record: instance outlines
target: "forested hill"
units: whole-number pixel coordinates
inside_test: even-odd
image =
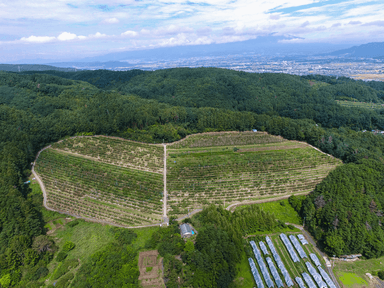
[[[336,127],[345,126],[355,129],[371,129],[375,128],[384,129],[384,119],[378,112],[362,110],[357,108],[347,109],[337,104],[334,100],[354,100],[366,102],[384,103],[384,87],[383,83],[357,81],[343,77],[339,78],[323,76],[307,76],[303,77],[284,74],[255,74],[215,68],[178,68],[153,71],[145,71],[135,70],[123,72],[118,72],[102,70],[67,73],[52,71],[48,73],[70,79],[86,81],[99,88],[119,91],[120,93],[137,95],[146,99],[154,99],[173,106],[222,108],[235,111],[248,111],[260,114],[277,115],[294,119],[311,119],[325,127]]]
[[[384,137],[369,132],[363,133],[361,129],[384,128],[383,116],[380,112],[338,106],[333,100],[344,97],[382,103],[383,85],[320,76],[302,77],[277,74],[256,74],[209,68],[190,69],[182,68],[149,72],[136,70],[125,72],[97,71],[86,71],[64,74],[65,78],[52,75],[60,72],[19,74],[0,72],[0,281],[8,281],[13,286],[46,266],[52,258],[55,246],[45,238],[44,224],[40,211],[41,199],[30,191],[24,183],[30,173],[30,165],[41,148],[64,137],[79,134],[97,134],[112,135],[150,143],[172,142],[192,133],[231,130],[243,131],[255,128],[293,140],[305,141],[349,164],[338,168],[326,178],[306,200],[295,207],[307,218],[310,230],[323,245],[327,253],[362,252],[367,258],[384,254],[382,207],[384,207],[383,186]],[[51,250],[40,250],[39,245],[48,245]],[[344,180],[349,186],[340,185]]]

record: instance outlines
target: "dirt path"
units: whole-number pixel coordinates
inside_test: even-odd
[[[167,158],[167,147],[165,143],[164,145],[164,157],[163,162],[164,160],[163,178],[163,185],[164,189],[163,192],[164,196],[163,201],[163,215],[164,223],[169,223],[169,220],[167,216],[167,187],[166,183],[167,179],[166,180],[167,170],[166,162]]]
[[[298,195],[306,195],[310,193],[311,192],[301,192],[303,193],[288,194],[278,197],[262,199],[249,201],[245,201],[231,204],[225,209],[229,211],[236,209],[237,206],[249,205],[254,204],[258,204],[262,203],[278,201],[279,200],[283,200],[288,198],[293,195],[297,196]]]
[[[181,221],[186,218],[191,217],[193,215],[198,213],[202,211],[204,209],[196,209],[194,210],[188,214],[180,217],[175,220],[180,221]]]

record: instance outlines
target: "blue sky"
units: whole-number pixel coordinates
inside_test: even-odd
[[[263,0],[193,0],[189,1],[175,0],[75,0],[11,0],[0,0],[0,62],[16,61],[22,59],[52,59],[62,61],[113,52],[182,45],[194,45],[248,40],[273,33],[278,36],[283,35],[294,35],[299,37],[290,41],[362,44],[369,42],[384,41],[384,0],[363,1],[359,0]]]

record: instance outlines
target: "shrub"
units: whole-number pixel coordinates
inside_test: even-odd
[[[384,280],[384,270],[382,270],[377,273],[379,278],[382,280]]]
[[[237,152],[239,149],[240,148],[234,147],[233,150],[235,152]]]
[[[56,283],[55,287],[58,288],[65,288],[69,286],[70,282],[74,277],[74,274],[70,272],[71,273],[68,273],[59,279]]]
[[[152,271],[153,267],[146,267],[146,272],[148,272]]]
[[[281,206],[285,206],[286,205],[284,201],[281,201],[280,204]]]
[[[45,267],[39,267],[36,271],[32,277],[32,280],[38,280],[38,279],[46,277],[49,273],[49,270]]]
[[[66,226],[71,227],[73,227],[79,224],[79,220],[75,219],[77,220],[74,220],[70,222],[67,223]]]
[[[295,228],[293,225],[289,224],[288,227],[290,230],[294,230]]]
[[[59,264],[59,265],[54,272],[52,276],[52,279],[55,280],[59,278],[65,274],[70,270],[77,267],[79,263],[77,259],[68,259],[63,262]]]
[[[58,253],[56,257],[56,261],[59,262],[61,262],[66,258],[68,254],[62,251]]]
[[[73,242],[69,241],[67,241],[64,245],[62,250],[65,252],[68,252],[74,249],[75,248],[75,244]]]

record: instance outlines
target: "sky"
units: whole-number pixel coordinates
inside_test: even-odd
[[[0,0],[0,64],[23,59],[53,59],[57,61],[65,61],[115,52],[184,45],[194,45],[242,41],[268,35],[296,35],[292,40],[282,40],[288,42],[316,42],[340,44],[359,44],[384,41],[384,0],[378,0],[242,0],[130,0]]]

